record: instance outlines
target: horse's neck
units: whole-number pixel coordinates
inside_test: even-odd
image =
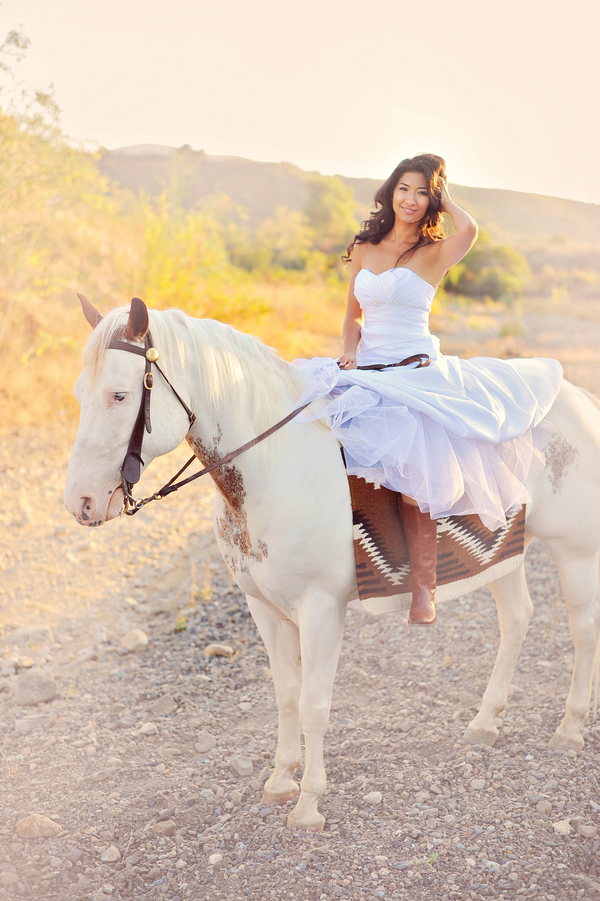
[[[233,418],[224,410],[214,417],[201,411],[187,437],[188,442],[205,466],[233,451],[257,437],[257,432],[252,423],[249,413]],[[246,452],[238,458],[235,465],[239,466],[251,458],[255,469],[262,455],[258,452],[262,449],[257,445],[256,450]],[[289,404],[289,410],[293,410],[293,403],[290,397]]]
[[[232,343],[212,341],[212,351],[218,354],[221,350],[226,356],[215,361],[214,368],[205,373],[201,362],[196,366],[190,362],[204,354],[203,344],[211,339],[199,322],[196,332],[185,336],[185,363],[176,373],[188,390],[189,404],[198,418],[186,438],[203,465],[209,465],[250,441],[288,415],[296,406],[302,382],[289,364],[274,366],[267,353],[257,353],[250,338],[233,337]],[[311,460],[318,470],[323,441],[328,439],[338,446],[329,433],[313,423],[299,424],[293,421],[269,438],[214,473],[213,479],[225,497],[231,496],[240,480],[243,484],[243,496],[249,504],[255,496],[263,500],[270,491],[287,493],[289,480]],[[187,340],[196,345],[195,349],[187,346]],[[256,403],[260,404],[260,409],[252,411]]]
[[[275,450],[267,445],[258,445],[241,454],[232,461],[214,470],[211,475],[218,490],[231,509],[240,511],[247,504],[253,505],[259,497],[265,502],[279,470],[287,462],[284,457],[287,444],[286,440],[279,442]],[[252,425],[249,414],[234,421],[224,412],[214,419],[206,415],[200,415],[187,437],[190,446],[203,465],[207,466],[256,437],[256,430]],[[294,407],[290,398],[290,410]]]
[[[330,431],[313,422],[300,422],[294,418],[276,433],[211,473],[225,508],[217,501],[216,527],[218,536],[225,546],[237,548],[243,558],[251,544],[256,552],[256,542],[261,541],[269,530],[285,529],[291,510],[306,517],[306,497],[312,497],[311,515],[316,530],[323,505],[331,499],[337,508],[347,502],[347,485],[337,442]],[[253,385],[258,398],[266,396],[260,389],[273,383],[274,374],[267,362],[264,385],[255,383],[261,372],[255,367],[254,374],[248,377],[240,403],[233,400],[234,415],[227,405],[211,410],[206,402],[202,405],[201,388],[194,409],[199,418],[188,435],[188,441],[203,464],[208,465],[257,437],[257,433],[274,425],[294,409],[297,403],[297,391],[293,379],[287,379],[284,367],[281,382],[276,386],[278,402],[270,405],[267,392],[266,410],[254,422],[251,407]]]
[[[228,409],[225,401],[216,408],[207,402],[201,377],[197,384],[191,386],[192,408],[198,418],[187,436],[188,443],[205,466],[258,437],[258,433],[268,429],[294,409],[296,401],[291,392],[283,385],[277,385],[281,395],[281,404],[274,404],[274,410],[265,412],[265,422],[259,429],[253,421],[251,407],[253,392],[253,384],[260,375],[255,373],[247,376],[242,403],[236,403],[234,410]],[[261,444],[238,457],[232,465],[238,470],[244,470],[246,482],[250,477],[259,481],[265,477],[265,472],[273,468],[275,455],[270,444]],[[266,442],[274,441],[280,446],[288,443],[283,434]],[[217,471],[215,481],[219,484]],[[241,369],[245,368],[241,359]]]

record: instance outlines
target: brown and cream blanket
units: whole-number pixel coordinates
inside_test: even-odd
[[[375,615],[407,609],[411,602],[412,579],[398,502],[398,494],[354,476],[348,476],[353,510],[354,544],[359,598],[366,611]],[[524,556],[525,507],[508,519],[507,526],[492,532],[484,527],[477,515],[453,516],[437,520],[438,553],[436,601],[450,600],[482,586],[518,568]]]

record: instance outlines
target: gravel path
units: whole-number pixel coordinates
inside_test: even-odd
[[[326,757],[329,786],[320,806],[328,821],[323,835],[292,834],[285,829],[286,808],[272,810],[261,805],[261,787],[271,770],[276,741],[276,713],[267,658],[238,589],[231,583],[216,552],[209,519],[211,483],[99,530],[84,530],[72,523],[61,505],[60,494],[71,428],[5,435],[2,441],[2,635],[0,639],[0,718],[4,735],[0,775],[0,898],[95,899],[331,899],[411,898],[432,899],[536,898],[551,900],[600,897],[600,845],[598,839],[600,727],[592,722],[585,731],[586,747],[582,754],[549,752],[545,746],[561,718],[573,659],[566,616],[555,571],[542,544],[534,544],[528,556],[529,580],[536,609],[495,749],[461,745],[461,734],[474,714],[492,667],[498,635],[494,606],[487,589],[441,607],[438,625],[430,630],[410,629],[405,622],[348,612],[347,632],[335,690]],[[36,707],[20,707],[13,696],[17,674],[37,671],[56,680],[57,697]],[[54,838],[22,839],[15,830],[18,819],[43,813],[62,829]],[[150,639],[146,650],[128,654],[119,642],[131,628],[141,628]],[[240,777],[229,762],[238,754],[252,758],[253,775]],[[206,657],[205,647],[223,641],[236,651],[232,657]],[[150,489],[173,464],[160,461]],[[24,636],[16,627],[34,624],[48,627]]]
[[[178,901],[269,899],[417,899],[600,899],[599,783],[600,723],[589,721],[581,754],[547,751],[547,743],[562,717],[573,662],[565,607],[553,565],[543,545],[534,542],[527,557],[529,583],[536,610],[519,663],[495,749],[464,745],[460,738],[476,710],[492,668],[498,636],[495,608],[486,589],[440,607],[438,624],[430,630],[408,628],[404,619],[372,618],[350,610],[325,751],[329,784],[320,806],[327,823],[322,835],[293,834],[284,829],[288,807],[271,809],[261,805],[262,785],[271,771],[276,743],[276,708],[267,657],[241,595],[226,573],[212,536],[210,481],[98,530],[82,530],[62,507],[62,488],[74,427],[63,425],[0,434],[0,727],[0,897],[77,901],[103,898]],[[599,390],[595,334],[585,344],[578,330],[571,343],[582,385]],[[553,353],[563,321],[525,317],[532,350]],[[57,696],[32,708],[17,703],[24,673],[47,677]],[[156,460],[141,492],[155,490],[186,456],[183,448],[166,460]],[[24,839],[19,821],[35,813],[54,822],[53,837]],[[148,636],[147,648],[129,654],[120,642],[134,628]],[[232,646],[232,657],[206,656],[205,648],[216,641]],[[241,756],[252,759],[252,775],[239,776],[231,760]],[[467,338],[448,334],[444,343],[455,353]]]

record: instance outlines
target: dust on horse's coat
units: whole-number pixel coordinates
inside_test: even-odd
[[[246,512],[244,508],[245,493],[241,471],[231,462],[214,471],[212,476],[219,491],[226,503],[224,515],[215,519],[215,527],[219,537],[225,545],[237,548],[243,557],[259,562],[268,556],[268,547],[264,541],[258,540],[256,550],[253,546],[248,528]],[[200,438],[191,438],[189,443],[199,460],[206,466],[215,462],[224,455],[218,446],[222,436],[220,428],[210,447],[204,444]],[[237,562],[226,557],[225,561],[233,573],[237,570]]]
[[[567,472],[568,467],[574,464],[580,455],[577,449],[568,443],[562,434],[556,432],[549,441],[546,450],[546,462],[550,471],[549,476],[553,492],[559,494],[562,490],[562,484]]]
[[[326,785],[322,749],[343,633],[346,604],[356,596],[352,520],[347,480],[336,440],[324,426],[292,422],[279,433],[236,459],[236,464],[217,475],[213,515],[219,547],[245,596],[269,654],[279,712],[279,737],[274,771],[265,786],[265,801],[284,802],[299,793],[293,776],[301,761],[300,723],[305,736],[305,763],[298,802],[287,821],[291,827],[319,830],[325,822],[317,807]],[[249,441],[292,410],[304,386],[299,373],[254,339],[212,320],[194,320],[177,311],[150,312],[150,330],[170,380],[198,417],[194,427],[168,387],[157,379],[153,391],[153,432],[144,437],[143,456],[147,464],[178,446],[186,436],[204,463]],[[598,574],[600,546],[600,403],[565,381],[548,418],[554,430],[550,438],[550,465],[531,472],[526,485],[532,499],[527,511],[526,547],[533,536],[543,539],[556,561],[568,608],[576,655],[564,718],[551,741],[551,747],[582,748],[581,728],[588,710],[595,653],[600,632],[600,592]],[[81,524],[100,524],[119,515],[123,497],[119,472],[140,402],[143,362],[137,355],[107,349],[115,331],[132,325],[127,310],[116,310],[96,325],[84,354],[84,369],[75,390],[81,404],[81,420],[70,463],[65,494],[65,505]],[[496,662],[479,711],[466,732],[466,740],[492,745],[499,733],[494,720],[507,702],[509,685],[533,609],[522,566],[491,584],[498,611],[501,640]],[[142,340],[140,328],[128,340]]]

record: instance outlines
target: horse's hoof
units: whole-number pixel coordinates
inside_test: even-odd
[[[287,828],[291,830],[318,833],[323,831],[325,823],[325,818],[321,815],[317,813],[315,818],[311,818],[310,820],[305,820],[300,817],[294,818],[294,811],[292,811],[287,819]]]
[[[498,737],[498,733],[490,730],[475,730],[468,727],[463,736],[463,741],[467,744],[478,744],[482,746],[493,747]]]
[[[571,750],[578,752],[582,750],[584,746],[584,741],[582,736],[570,737],[556,732],[550,740],[548,744],[549,749],[566,751]]]
[[[298,794],[299,789],[296,786],[295,790],[291,789],[285,792],[279,793],[270,793],[265,789],[263,792],[262,803],[266,805],[285,805],[288,801],[295,800]]]

